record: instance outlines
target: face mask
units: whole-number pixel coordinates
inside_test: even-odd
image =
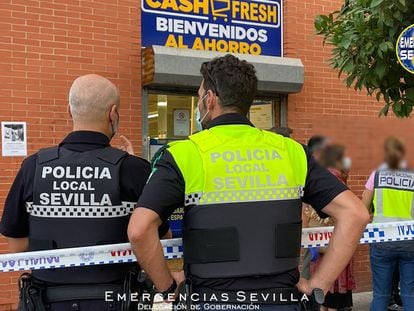
[[[346,170],[350,170],[352,165],[352,161],[350,157],[344,157],[343,160],[342,164],[344,169]]]
[[[199,101],[197,105],[196,112],[196,120],[195,118],[196,123],[196,127],[197,131],[201,131],[203,130],[203,126],[202,123],[208,114],[209,112],[208,110],[205,115],[202,118],[201,115],[199,107],[199,103],[203,101],[207,96],[208,94],[204,95]]]
[[[115,125],[111,122],[110,123],[112,132],[111,139],[113,138],[116,133],[118,129],[119,123],[119,115],[117,111],[116,112],[118,121],[115,123],[114,121]]]

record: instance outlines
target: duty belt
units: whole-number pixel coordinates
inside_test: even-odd
[[[74,300],[105,300],[105,293],[109,291],[111,292],[112,297],[116,297],[117,293],[121,294],[123,290],[122,285],[110,284],[101,284],[97,285],[73,285],[51,286],[46,287],[45,294],[46,302],[49,303]]]

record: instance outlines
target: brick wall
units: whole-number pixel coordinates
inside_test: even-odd
[[[0,4],[0,86],[0,121],[26,121],[28,125],[29,154],[42,147],[58,143],[72,127],[67,114],[67,91],[74,78],[82,74],[95,73],[108,77],[120,87],[122,101],[120,132],[130,137],[139,153],[141,147],[140,68],[140,24],[139,1],[125,0],[36,0],[2,0]],[[314,35],[313,22],[315,14],[337,10],[342,1],[312,0],[287,0],[285,4],[285,56],[302,58],[305,65],[305,86],[301,94],[289,96],[288,120],[297,139],[304,142],[313,134],[325,134],[346,145],[353,160],[353,170],[350,182],[351,189],[360,196],[368,174],[381,160],[381,142],[389,133],[404,137],[408,142],[414,135],[408,128],[413,125],[411,120],[377,119],[377,113],[380,107],[363,93],[346,90],[328,66],[329,48],[322,48],[322,39]],[[2,206],[12,181],[21,162],[22,158],[2,158],[0,162],[0,206]],[[0,277],[0,310],[10,310],[16,302],[16,274],[2,273]],[[367,249],[362,245],[355,255],[355,269],[359,291],[370,288]],[[0,252],[6,252],[5,240],[0,238]]]
[[[36,0],[1,0],[0,5],[0,121],[26,121],[28,128],[28,150],[30,154],[42,147],[58,143],[72,127],[67,112],[67,91],[74,78],[82,74],[93,73],[102,75],[112,80],[119,87],[121,94],[121,133],[131,138],[137,150],[141,148],[140,67],[140,18],[139,1],[125,0]],[[1,158],[0,163],[0,207],[3,204],[11,183],[23,158]],[[16,301],[16,274],[0,273],[0,306],[0,310],[7,310],[8,304]],[[5,240],[0,239],[0,252],[6,252]]]
[[[414,124],[413,120],[398,120],[394,117],[378,118],[378,113],[382,105],[366,95],[366,92],[358,92],[346,89],[343,84],[338,78],[337,73],[332,71],[329,66],[330,48],[322,46],[322,38],[315,35],[313,24],[315,16],[322,13],[327,13],[340,9],[343,0],[321,0],[293,1],[289,0],[284,2],[285,14],[285,56],[302,58],[305,68],[305,82],[303,90],[300,94],[289,96],[288,109],[288,119],[289,125],[294,131],[294,137],[305,143],[310,136],[317,134],[323,134],[346,146],[353,161],[352,172],[349,182],[352,191],[361,196],[367,178],[370,172],[380,164],[382,159],[382,144],[384,139],[390,135],[401,137],[407,142],[414,140],[414,133],[411,129]],[[371,286],[368,251],[366,246],[360,246],[354,257],[358,291],[370,290]],[[407,143],[408,159],[413,164],[413,148]]]

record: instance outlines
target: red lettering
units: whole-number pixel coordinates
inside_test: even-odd
[[[111,251],[111,256],[114,257],[119,257],[124,256],[122,257],[129,255],[129,256],[133,254],[132,250],[130,248],[129,250],[117,251]]]

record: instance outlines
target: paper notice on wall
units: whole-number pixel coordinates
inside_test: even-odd
[[[2,156],[6,157],[11,156],[27,156],[27,139],[26,122],[1,122],[2,132]]]
[[[272,104],[263,104],[259,105],[252,105],[250,111],[250,116],[249,118],[252,123],[258,128],[268,130],[274,126],[273,114],[272,109]]]
[[[187,109],[175,109],[173,113],[174,117],[174,136],[189,136],[190,134],[190,111]]]

